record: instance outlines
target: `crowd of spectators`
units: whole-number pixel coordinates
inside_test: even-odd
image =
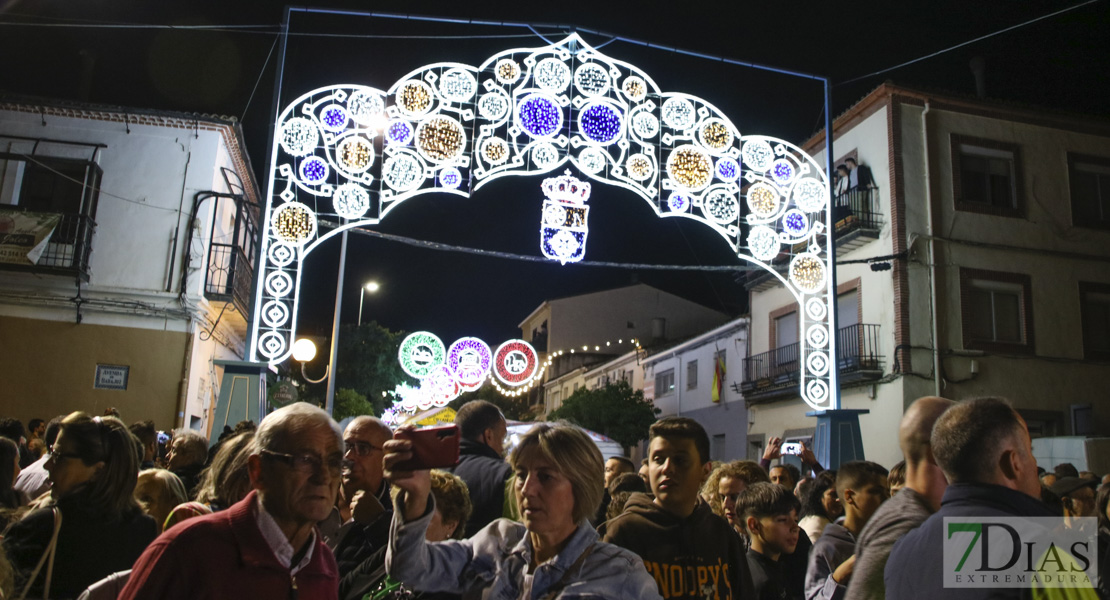
[[[646,458],[638,465],[625,456],[604,457],[585,431],[565,422],[541,423],[510,443],[505,418],[495,405],[479,400],[466,403],[455,416],[461,438],[459,463],[449,470],[408,470],[413,445],[374,416],[355,417],[342,428],[324,410],[299,402],[275,411],[256,424],[247,421],[225,429],[215,444],[196,431],[160,432],[150,420],[125,425],[115,410],[96,417],[80,412],[27,422],[0,418],[0,598],[172,599],[177,598],[278,598],[367,600],[495,598],[800,599],[959,597],[1033,597],[1110,598],[1110,480],[1066,463],[1038,469],[1025,422],[1005,399],[985,397],[960,402],[925,396],[906,408],[896,435],[904,458],[888,468],[870,461],[851,461],[827,470],[803,444],[794,462],[784,459],[782,438],[771,438],[761,461],[711,462],[708,436],[697,420],[663,417],[646,432]],[[1015,588],[945,588],[943,572],[944,519],[958,517],[1057,517],[1058,528],[1097,536],[1097,577],[1089,586],[1059,591],[1032,584]],[[1085,558],[1067,556],[1059,562],[1073,567]]]

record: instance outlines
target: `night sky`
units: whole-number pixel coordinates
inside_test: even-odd
[[[973,95],[976,87],[968,64],[973,56],[985,58],[988,97],[1103,117],[1110,116],[1110,2],[1104,0],[891,72],[848,83],[844,82],[1082,3],[1034,0],[801,2],[650,2],[594,2],[553,3],[373,2],[373,11],[495,21],[528,22],[554,42],[575,26],[703,53],[832,77],[835,116],[887,79],[911,87]],[[260,2],[193,2],[18,0],[0,4],[0,92],[134,107],[226,115],[241,118],[253,167],[265,194],[278,56],[275,33],[283,18],[283,4]],[[682,272],[542,264],[422,249],[352,233],[348,250],[343,322],[357,320],[360,284],[375,278],[383,289],[366,299],[364,320],[375,319],[392,329],[432,331],[447,341],[474,334],[493,345],[520,334],[516,325],[544,300],[643,281],[733,315],[746,311],[746,294],[733,273]],[[291,20],[280,105],[324,84],[352,83],[387,89],[407,72],[433,62],[452,61],[476,65],[500,50],[547,45],[528,29],[299,12]],[[601,51],[645,69],[663,90],[696,94],[718,107],[745,133],[767,134],[800,143],[823,126],[823,90],[820,83],[615,41]],[[470,198],[427,194],[404,202],[376,229],[393,235],[537,257],[542,176],[505,178],[486,185]],[[644,201],[631,192],[594,182],[586,260],[671,265],[739,265],[725,241],[703,225],[681,219],[659,219]],[[339,243],[335,240],[311,254],[301,302],[301,332],[323,334],[330,331]],[[222,31],[154,28],[149,25],[235,26]],[[364,10],[369,2],[319,5]],[[610,38],[581,32],[596,47]]]

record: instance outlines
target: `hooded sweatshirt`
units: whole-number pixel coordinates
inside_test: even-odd
[[[754,590],[747,570],[745,555],[739,536],[723,518],[713,513],[709,506],[700,502],[689,517],[681,518],[665,510],[645,494],[635,493],[629,499],[623,513],[607,523],[604,541],[621,546],[634,552],[642,558],[649,573],[655,580],[664,599],[713,600],[735,600],[751,598]]]
[[[806,576],[805,591],[807,600],[826,599],[838,600],[843,597],[847,590],[845,583],[837,583],[832,577],[832,573],[855,552],[856,539],[854,535],[840,524],[832,523],[826,527],[822,536],[817,540],[809,554],[809,564]]]

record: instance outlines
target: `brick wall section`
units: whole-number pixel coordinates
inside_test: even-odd
[[[1013,354],[1035,354],[1035,345],[1033,325],[1033,306],[1031,290],[1031,277],[1027,274],[968,268],[963,267],[959,269],[960,281],[960,294],[963,348],[975,349]],[[1009,343],[969,339],[969,332],[973,316],[971,312],[971,300],[972,280],[983,280],[1017,284],[1022,286],[1021,324],[1024,343]]]
[[[888,129],[889,188],[891,197],[890,218],[892,229],[892,239],[893,253],[898,254],[907,251],[908,246],[906,230],[905,189],[905,176],[903,170],[901,107],[903,102],[917,103],[914,99],[896,94],[889,96],[887,113]],[[909,287],[907,260],[895,260],[893,264],[892,277],[894,304],[894,334],[896,349],[895,358],[901,366],[902,372],[912,372],[910,344]]]

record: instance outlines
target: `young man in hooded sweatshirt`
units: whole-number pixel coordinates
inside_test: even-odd
[[[654,423],[649,430],[648,475],[654,499],[644,494],[633,494],[621,515],[608,522],[604,540],[636,552],[643,559],[648,572],[655,578],[663,599],[701,600],[708,597],[717,600],[735,600],[751,598],[753,589],[746,567],[743,548],[738,534],[699,497],[700,488],[710,472],[709,439],[704,429],[693,419],[669,416]]]

